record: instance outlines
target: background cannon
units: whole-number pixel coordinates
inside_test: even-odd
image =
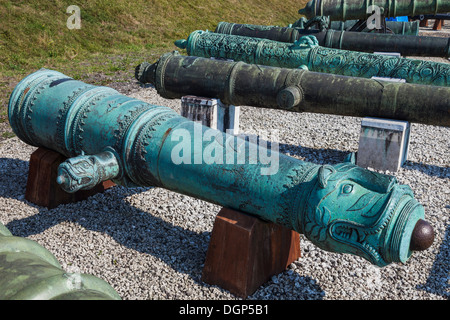
[[[446,13],[448,14],[435,14],[417,15],[410,18],[413,20],[426,20],[430,19],[431,20],[437,19],[438,20],[450,20],[450,14]]]
[[[159,94],[166,98],[180,98],[186,95],[194,95],[220,99],[225,103],[234,105],[281,109],[294,112],[308,112],[363,117],[381,117],[427,124],[450,126],[450,88],[378,81],[378,80],[324,74],[297,69],[277,68],[227,61],[180,55],[176,52],[165,54],[154,64],[144,62],[136,68],[136,79],[143,83],[153,83]]]
[[[277,150],[208,128],[182,117],[169,108],[151,105],[122,95],[110,88],[92,86],[72,79],[60,73],[47,70],[40,70],[21,81],[11,95],[8,111],[11,126],[20,139],[32,145],[46,147],[73,157],[59,167],[59,180],[62,187],[69,192],[93,187],[99,181],[110,179],[127,186],[157,186],[259,217],[303,234],[315,244],[327,251],[356,254],[379,266],[384,266],[392,262],[406,262],[416,249],[422,250],[431,245],[433,233],[423,238],[424,230],[433,230],[424,220],[424,208],[416,201],[410,187],[399,185],[395,177],[372,172],[354,165],[352,159],[336,165],[319,165],[302,161],[280,154]]]
[[[376,32],[377,30],[367,28],[367,26],[361,26],[358,20],[336,21],[330,21],[328,17],[315,17],[309,20],[303,17],[288,26],[290,27],[308,30],[327,30],[329,29],[339,31],[371,32]],[[385,23],[388,33],[403,35],[419,35],[419,21],[386,21]]]
[[[372,11],[367,9],[372,5],[377,6],[382,9],[382,14],[387,18],[401,16],[413,16],[423,14],[433,14],[450,12],[450,3],[446,0],[362,0],[310,0],[304,8],[299,10],[300,14],[304,15],[309,19],[316,16],[329,16],[331,20],[335,20],[342,21],[354,19],[363,19],[372,14]]]
[[[34,241],[24,238],[13,236],[10,232],[4,225],[0,223],[0,300],[120,300],[120,297],[110,285],[103,280],[92,275],[80,274],[66,273],[53,255],[47,250]]]
[[[250,37],[262,38],[282,42],[295,42],[301,37],[307,35],[312,35],[317,38],[319,45],[324,47],[363,52],[397,52],[404,56],[423,56],[450,57],[450,38],[438,37],[416,36],[407,36],[392,34],[338,31],[330,29],[325,31],[269,26],[251,25],[220,22],[215,31],[217,33]]]
[[[306,67],[311,71],[366,78],[379,77],[404,79],[409,83],[443,86],[450,86],[450,64],[441,63],[359,52],[321,47],[314,36],[303,36],[294,43],[287,43],[264,39],[240,36],[219,34],[214,32],[194,31],[189,36],[187,40],[179,40],[174,43],[179,47],[187,50],[188,55],[210,58],[221,58],[261,65],[290,68]]]

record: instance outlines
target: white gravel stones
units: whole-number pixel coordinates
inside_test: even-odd
[[[78,203],[63,205],[50,211],[24,200],[29,157],[34,149],[15,138],[0,142],[0,220],[15,235],[29,238],[38,242],[52,252],[67,271],[92,274],[108,281],[124,300],[163,299],[199,299],[216,300],[237,298],[225,290],[201,282],[201,274],[215,216],[221,207],[159,188],[127,189],[116,187]],[[419,201],[425,206],[427,220],[433,225],[436,233],[436,240],[430,249],[415,254],[405,265],[393,264],[383,268],[375,267],[359,257],[330,253],[321,250],[302,237],[302,257],[284,272],[273,277],[248,299],[294,300],[313,299],[425,299],[445,300],[449,298],[450,226],[450,128],[413,124],[409,160],[395,175],[401,183],[410,185]],[[357,151],[361,118],[315,114],[301,114],[250,107],[241,107],[240,123],[242,132],[259,132],[272,129],[282,152],[303,160],[318,163],[340,163],[348,153]],[[180,111],[180,100],[166,100],[158,96],[152,87],[143,88],[132,81],[114,86],[124,93],[157,105],[164,105]]]

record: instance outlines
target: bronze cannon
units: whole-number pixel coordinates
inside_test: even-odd
[[[176,52],[164,54],[157,62],[152,64],[145,62],[137,66],[135,75],[138,82],[154,84],[160,96],[167,98],[180,98],[186,95],[194,95],[221,99],[224,103],[240,106],[250,106],[279,109],[294,112],[308,112],[360,117],[380,117],[433,125],[450,126],[450,88],[446,87],[419,85],[318,73],[300,69],[279,68],[245,63],[181,55]]]
[[[373,33],[341,31],[330,29],[321,31],[319,30],[307,30],[296,28],[240,24],[224,22],[220,22],[215,30],[215,33],[252,37],[272,40],[282,42],[296,43],[302,36],[309,35],[316,37],[320,46],[345,50],[371,53],[378,52],[394,52],[399,53],[403,56],[450,57],[450,38],[425,36],[402,35],[382,33]]]
[[[101,181],[110,180],[127,187],[146,186],[159,187],[217,204],[223,207],[243,212],[302,233],[316,245],[328,251],[353,254],[364,258],[379,267],[394,262],[406,263],[415,250],[424,250],[430,246],[434,237],[431,226],[425,220],[424,208],[415,198],[410,187],[399,184],[395,177],[374,172],[356,166],[352,156],[335,165],[319,165],[292,158],[267,145],[251,143],[242,138],[209,128],[181,116],[168,107],[156,106],[122,95],[110,88],[93,86],[73,79],[61,73],[44,69],[30,75],[20,82],[12,93],[8,108],[9,121],[16,135],[28,144],[45,147],[71,157],[59,166],[58,181],[63,189],[69,192],[91,188]]]
[[[92,275],[72,273],[65,272],[55,257],[46,249],[34,241],[25,238],[13,236],[11,233],[4,225],[0,223],[0,300],[122,300],[117,292],[105,281]]]

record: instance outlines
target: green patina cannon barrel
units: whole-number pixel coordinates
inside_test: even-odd
[[[376,30],[367,28],[367,26],[363,27],[357,26],[360,20],[335,21],[331,21],[326,17],[315,17],[309,20],[303,17],[298,20],[289,26],[290,27],[308,30],[326,30],[328,29],[340,31],[350,31],[355,29],[359,32],[373,32]],[[394,34],[405,35],[419,35],[419,21],[386,21],[386,27],[389,32]]]
[[[342,21],[354,19],[363,19],[372,14],[371,6],[376,6],[380,8],[384,17],[413,16],[421,14],[433,14],[450,12],[450,2],[447,0],[310,0],[304,8],[299,10],[300,14],[304,15],[309,19],[318,16],[329,16],[330,20],[335,20]]]
[[[433,62],[360,52],[329,48],[318,45],[318,40],[313,36],[303,36],[293,43],[289,43],[251,37],[221,34],[212,32],[194,31],[189,36],[187,40],[179,40],[174,43],[179,47],[187,50],[188,55],[209,58],[222,58],[254,64],[288,68],[306,67],[311,71],[366,78],[379,77],[404,79],[409,83],[443,86],[450,86],[450,64]]]
[[[17,237],[13,236],[10,232],[4,225],[0,223],[0,300],[120,300],[121,298],[116,292],[108,283],[101,279],[91,275],[83,274],[67,273],[63,271],[60,264],[50,252],[36,242],[25,238]]]
[[[319,45],[324,47],[363,52],[397,52],[404,56],[419,56],[450,57],[450,38],[438,37],[416,36],[406,36],[393,34],[375,33],[355,32],[337,31],[329,29],[324,31],[282,27],[240,24],[220,22],[215,31],[217,33],[267,39],[282,42],[295,42],[305,35],[311,35],[317,38]]]
[[[423,250],[430,246],[434,236],[432,229],[424,219],[424,208],[415,198],[410,187],[399,184],[395,177],[377,173],[355,166],[353,156],[336,165],[320,165],[299,160],[280,153],[273,142],[270,147],[203,126],[179,115],[170,108],[152,105],[120,94],[111,88],[91,86],[51,70],[40,70],[22,80],[13,91],[8,108],[9,121],[15,133],[28,144],[47,147],[73,158],[61,164],[58,171],[58,181],[67,192],[91,188],[99,181],[112,180],[125,186],[149,186],[160,187],[246,213],[302,233],[316,245],[328,251],[358,255],[379,266],[384,266],[393,262],[406,262],[415,250]]]
[[[136,69],[136,79],[141,82],[154,84],[159,94],[165,98],[180,98],[186,95],[194,95],[220,99],[225,103],[235,105],[280,109],[295,112],[308,112],[360,117],[381,117],[432,125],[450,126],[450,88],[446,87],[418,85],[325,74],[298,69],[279,68],[235,62],[181,55],[176,52],[164,54],[155,64],[143,62]]]

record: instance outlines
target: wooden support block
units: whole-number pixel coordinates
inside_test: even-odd
[[[56,182],[58,166],[68,158],[57,152],[44,148],[39,148],[33,153],[30,158],[28,179],[26,189],[25,199],[39,206],[50,208],[54,208],[62,204],[71,203],[87,199],[88,197],[101,192],[115,185],[112,181],[107,181],[97,186],[91,190],[84,190],[71,194],[64,191]]]
[[[444,25],[444,20],[436,19],[434,23],[433,30],[441,30],[443,25]]]
[[[419,22],[419,27],[428,27],[428,19],[424,19]]]
[[[245,298],[250,295],[273,276],[284,271],[289,265],[300,257],[300,237],[298,233],[283,227],[231,209],[223,208],[216,217],[202,275],[202,280],[207,283],[219,286],[240,297]]]

